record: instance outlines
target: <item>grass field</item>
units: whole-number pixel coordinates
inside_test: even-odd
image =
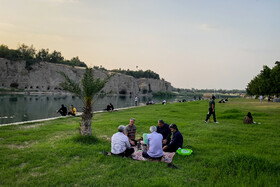
[[[77,117],[72,117],[45,122],[13,126],[0,127],[0,186],[120,186],[207,186],[211,185],[222,186],[280,186],[280,103],[262,103],[253,99],[233,99],[226,103],[216,105],[216,113],[219,124],[211,123],[205,124],[204,122],[208,108],[208,101],[201,101],[182,103],[176,103],[164,105],[152,105],[119,111],[111,113],[100,113],[95,115],[93,119],[93,137],[79,137],[77,128],[81,119]],[[166,163],[137,161],[126,158],[100,155],[103,150],[110,151],[110,138],[120,124],[126,125],[131,117],[136,118],[137,132],[138,139],[144,133],[148,132],[150,125],[157,125],[157,120],[162,119],[168,123],[176,123],[184,138],[184,146],[192,147],[193,153],[190,157],[175,155],[173,162],[179,169],[168,168]],[[255,121],[262,124],[245,125],[242,120],[249,110],[252,114]]]

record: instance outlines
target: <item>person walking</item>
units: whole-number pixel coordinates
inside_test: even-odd
[[[212,98],[209,103],[209,111],[206,117],[205,123],[207,123],[207,122],[210,117],[212,113],[213,115],[213,119],[215,123],[220,123],[216,121],[215,108],[215,97],[213,94]]]
[[[263,95],[262,95],[259,97],[260,99],[261,104],[263,100]]]

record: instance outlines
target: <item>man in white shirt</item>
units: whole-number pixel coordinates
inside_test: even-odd
[[[124,132],[125,126],[121,125],[118,128],[118,132],[113,135],[111,139],[111,151],[112,155],[125,156],[127,157],[131,155],[134,151],[134,150],[131,146],[127,136],[123,134],[125,133]]]
[[[150,131],[151,133],[147,135],[147,145],[148,151],[143,151],[142,156],[146,158],[152,158],[157,159],[162,157],[163,156],[162,143],[163,138],[162,134],[156,132],[157,128],[155,126],[151,126],[150,129]]]

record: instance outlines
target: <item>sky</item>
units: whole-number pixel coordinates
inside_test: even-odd
[[[134,70],[141,69],[154,71],[176,88],[219,89],[245,89],[247,84],[258,74],[264,65],[273,67],[275,62],[280,60],[280,0],[274,0],[144,0],[0,0],[0,44],[4,44],[13,49],[17,48],[21,44],[32,45],[38,50],[42,48],[61,51],[63,56],[67,59],[77,56],[90,67],[101,66],[107,69],[127,69]]]

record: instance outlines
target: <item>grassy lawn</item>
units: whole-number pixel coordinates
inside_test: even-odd
[[[216,105],[216,114],[219,124],[211,123],[205,124],[204,122],[208,108],[208,101],[200,101],[184,103],[176,103],[164,105],[152,105],[119,111],[111,113],[100,113],[95,115],[92,124],[94,136],[90,138],[79,137],[77,129],[81,120],[78,116],[39,123],[0,127],[0,186],[7,186],[86,186],[173,186],[192,186],[196,185],[205,186],[213,185],[222,186],[280,186],[280,103],[261,103],[257,100],[252,99],[233,99],[226,103]],[[150,125],[157,125],[157,120],[162,119],[168,123],[176,123],[184,138],[184,146],[192,147],[193,153],[190,157],[175,155],[173,162],[179,169],[168,168],[166,163],[137,161],[127,158],[100,155],[103,150],[110,151],[110,138],[120,124],[126,125],[131,117],[136,118],[137,134],[138,138],[144,133],[148,132]],[[243,118],[250,111],[256,121],[262,124],[243,125]]]

